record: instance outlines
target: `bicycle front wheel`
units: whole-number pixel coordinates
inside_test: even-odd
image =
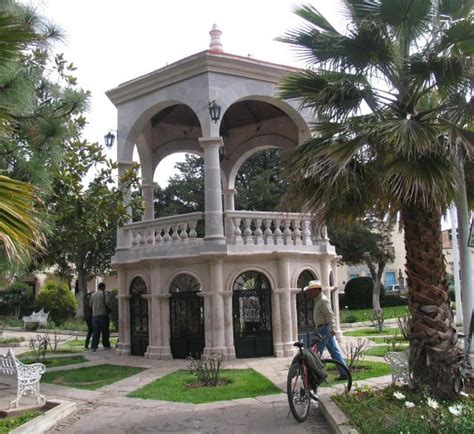
[[[287,393],[290,410],[293,416],[298,422],[302,422],[306,420],[309,414],[310,404],[311,400],[310,396],[310,392],[305,386],[305,374],[304,367],[299,363],[293,363],[290,367],[287,380]]]
[[[327,376],[327,386],[336,386],[342,384],[344,385],[345,392],[350,392],[352,385],[352,376],[348,368],[343,364],[336,360],[332,359],[322,359]]]

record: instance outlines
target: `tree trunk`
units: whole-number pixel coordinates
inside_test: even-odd
[[[381,280],[377,275],[376,277],[373,281],[373,292],[372,296],[373,308],[375,313],[378,314],[382,311],[380,303]]]
[[[86,292],[87,294],[87,289],[88,273],[78,269],[77,274],[78,286],[78,290],[76,296],[77,305],[76,312],[76,318],[84,318],[84,299]]]
[[[458,344],[457,333],[448,297],[448,289],[441,240],[441,215],[439,211],[426,209],[422,206],[402,208],[402,217],[405,231],[406,265],[410,311],[412,316],[410,332],[410,366],[413,371],[415,385],[426,384],[434,395],[442,399],[453,399],[458,395],[462,381],[460,371],[462,352]]]

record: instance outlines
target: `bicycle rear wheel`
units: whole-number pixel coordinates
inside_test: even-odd
[[[306,420],[309,414],[310,404],[311,400],[310,395],[310,391],[305,386],[305,376],[304,367],[299,363],[293,363],[290,367],[287,379],[287,393],[290,410],[293,416],[298,422],[302,422]]]
[[[343,383],[346,393],[350,391],[352,386],[352,376],[348,368],[343,364],[336,360],[332,359],[322,359],[327,376],[327,386],[335,386]],[[347,377],[343,379],[342,377]]]

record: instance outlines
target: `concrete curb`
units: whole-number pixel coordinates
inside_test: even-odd
[[[334,401],[328,396],[320,395],[319,398],[319,407],[324,415],[333,432],[339,434],[358,434],[358,431],[354,427],[350,425],[349,420],[345,414],[341,411]]]
[[[68,416],[76,410],[76,404],[75,402],[59,400],[50,400],[48,403],[58,404],[41,415],[15,429],[10,432],[12,434],[42,434],[53,426],[58,422]]]

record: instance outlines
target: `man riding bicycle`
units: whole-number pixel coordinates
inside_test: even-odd
[[[312,280],[303,290],[308,292],[314,301],[313,313],[313,317],[317,339],[318,339],[317,344],[318,350],[321,356],[326,346],[332,358],[338,361],[345,366],[346,366],[343,358],[341,354],[337,343],[335,339],[335,317],[329,301],[322,293],[322,286],[320,280]],[[347,379],[347,375],[342,369],[338,369],[340,374],[339,379]]]

